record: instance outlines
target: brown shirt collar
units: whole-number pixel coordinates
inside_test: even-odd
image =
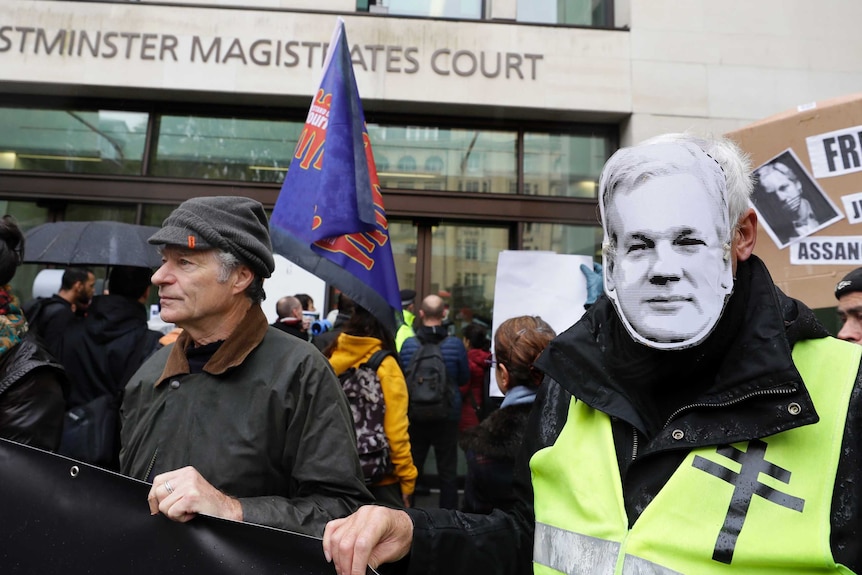
[[[241,365],[246,358],[262,341],[268,328],[268,322],[259,304],[253,304],[244,318],[205,365],[203,371],[213,375],[221,375],[231,368]],[[193,342],[187,331],[182,331],[169,354],[164,370],[155,384],[157,386],[165,380],[171,377],[190,373],[189,365],[186,355],[186,350]]]

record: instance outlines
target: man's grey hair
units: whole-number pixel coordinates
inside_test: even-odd
[[[700,136],[689,133],[667,133],[642,141],[643,145],[662,143],[672,143],[687,142],[696,145],[716,160],[723,169],[726,181],[727,201],[730,222],[733,222],[733,230],[737,227],[740,219],[751,206],[750,200],[753,188],[752,173],[752,166],[749,156],[732,140],[722,137]]]
[[[685,133],[670,133],[651,138],[636,146],[619,150],[606,163],[601,175],[599,192],[603,210],[606,241],[603,247],[606,254],[613,256],[615,249],[615,231],[610,228],[611,224],[609,216],[612,201],[618,191],[629,191],[653,177],[687,174],[697,177],[720,204],[722,214],[727,213],[727,237],[721,239],[729,244],[740,219],[750,206],[750,197],[752,190],[751,170],[748,158],[734,143],[724,138],[714,139],[704,138]],[[677,160],[660,158],[644,148],[654,145],[666,145],[681,144],[692,156],[691,161],[682,153]],[[714,169],[710,169],[709,165],[695,160],[700,151],[714,159]]]
[[[236,270],[242,263],[233,253],[220,250],[216,250],[215,254],[220,264],[219,274],[217,278],[218,283],[223,283],[227,282],[232,272]],[[250,266],[249,268],[255,277],[243,293],[251,300],[253,304],[260,304],[266,297],[263,287],[263,278],[259,277]]]

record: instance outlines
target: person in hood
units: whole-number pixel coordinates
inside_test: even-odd
[[[459,422],[459,433],[478,425],[484,408],[488,407],[482,404],[488,392],[487,388],[492,356],[490,349],[490,344],[485,327],[475,323],[470,323],[462,329],[462,340],[466,348],[470,375],[468,382],[460,388],[462,403],[461,416]]]
[[[13,217],[5,214],[0,220],[0,438],[52,451],[60,445],[65,407],[65,394],[68,384],[65,370],[47,350],[42,341],[34,332],[28,332],[28,323],[17,296],[13,293],[9,284],[23,260],[24,248],[24,235]]]
[[[131,376],[158,347],[161,333],[148,329],[146,302],[150,292],[152,271],[148,268],[115,265],[108,275],[108,294],[95,296],[84,319],[68,326],[63,337],[59,358],[69,374],[71,385],[68,404],[69,410],[86,405],[101,397],[110,397],[108,408],[114,411],[104,441],[111,444],[106,454],[89,453],[85,450],[77,451],[77,447],[64,446],[60,452],[99,466],[119,471],[119,436],[118,417],[124,387]]]
[[[364,573],[365,565],[396,561],[408,573],[582,574],[858,573],[862,570],[862,484],[860,347],[831,337],[808,307],[777,290],[763,262],[753,252],[757,236],[757,217],[749,202],[752,187],[747,157],[729,140],[670,133],[615,153],[604,166],[599,186],[606,279],[620,272],[607,267],[631,264],[573,326],[553,340],[534,364],[546,376],[532,411],[514,473],[515,503],[482,516],[443,510],[391,510],[370,506],[327,526],[322,547],[341,575]],[[629,210],[634,204],[656,216],[646,220]],[[645,205],[638,196],[646,190],[656,198]],[[732,283],[728,291],[724,282],[728,266]],[[710,253],[689,258],[688,250]],[[713,214],[707,223],[697,213]]]
[[[408,395],[403,373],[398,363],[393,336],[366,308],[354,303],[353,312],[336,338],[323,353],[327,356],[336,374],[343,374],[351,368],[358,368],[369,361],[376,351],[385,350],[392,354],[384,358],[377,370],[385,408],[383,420],[383,430],[387,440],[392,470],[373,482],[367,486],[377,502],[396,507],[410,507],[418,473],[413,462],[408,431]]]

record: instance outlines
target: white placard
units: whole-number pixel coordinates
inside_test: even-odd
[[[841,197],[846,217],[849,224],[854,224],[862,222],[862,192],[858,193],[850,194]]]
[[[587,292],[585,275],[579,270],[582,263],[592,268],[593,260],[590,256],[566,255],[542,251],[509,251],[499,253],[495,290],[492,334],[501,323],[510,318],[523,315],[538,315],[559,334],[571,327],[583,315]],[[497,386],[492,369],[491,376],[490,395],[498,397],[502,396]]]
[[[281,297],[304,293],[310,295],[318,312],[323,316],[325,312],[324,308],[326,292],[326,285],[323,280],[277,254],[274,253],[275,269],[271,277],[265,280],[264,287],[267,297],[262,303],[262,308],[270,324],[278,318],[275,308],[277,302]]]
[[[791,265],[862,265],[862,236],[820,236],[805,238],[791,245]]]
[[[807,137],[806,140],[813,173],[816,178],[832,177],[862,171],[862,126],[856,126],[821,134]]]

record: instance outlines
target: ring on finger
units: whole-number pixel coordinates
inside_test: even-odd
[[[165,481],[163,485],[168,494],[171,494],[174,490],[169,481]]]

